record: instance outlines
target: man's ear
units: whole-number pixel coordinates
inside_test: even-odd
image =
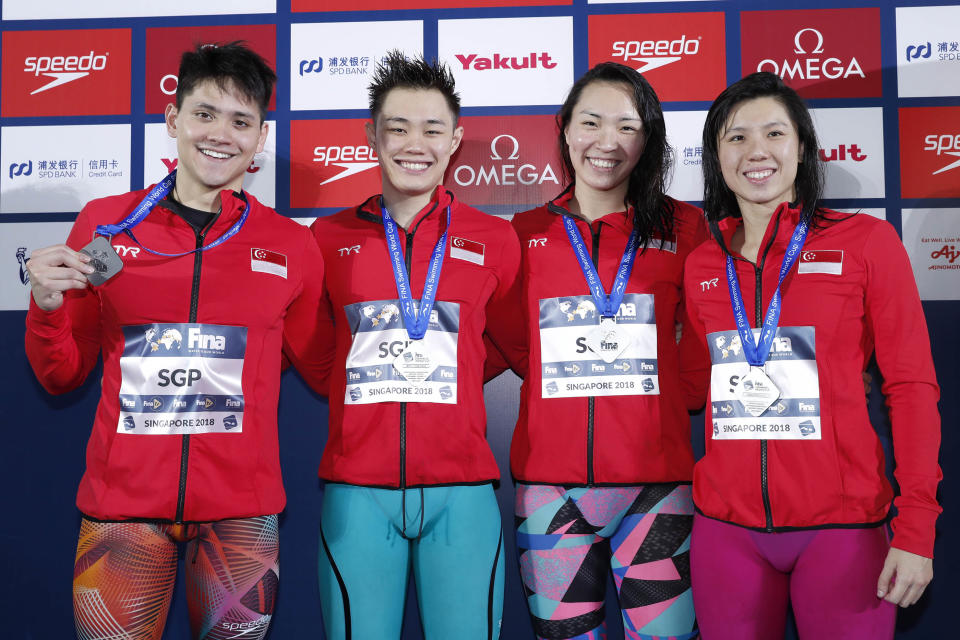
[[[172,138],[177,138],[177,126],[176,119],[179,113],[175,104],[170,103],[165,107],[164,117],[168,135]]]

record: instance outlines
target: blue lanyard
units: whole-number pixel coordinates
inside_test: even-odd
[[[575,222],[571,216],[564,215],[563,219],[566,231],[590,290],[597,308],[600,312],[602,317],[614,317],[619,310],[633,266],[638,246],[638,231],[635,226],[630,235],[615,277],[611,294],[607,296]]]
[[[397,226],[385,207],[381,206],[383,224],[394,273],[396,286],[400,302],[400,308],[403,315],[407,332],[411,339],[418,340],[423,338],[427,330],[431,311],[435,302],[451,218],[451,210],[449,205],[446,209],[446,229],[436,244],[430,261],[418,311],[414,305],[402,254]]]
[[[778,326],[781,308],[780,286],[798,258],[806,238],[809,224],[803,219],[795,229],[789,243],[780,271],[777,287],[768,307],[759,338],[755,340],[750,325],[747,321],[740,287],[732,256],[728,254],[726,258],[726,268],[729,293],[737,327],[746,359],[751,366],[763,366],[767,360]]]
[[[105,225],[100,225],[96,227],[95,233],[109,238],[119,233],[124,232],[138,245],[146,251],[152,254],[167,257],[180,257],[200,251],[205,251],[213,248],[223,243],[239,232],[248,217],[251,205],[247,202],[244,210],[238,221],[219,238],[209,244],[187,252],[171,254],[151,250],[142,244],[132,233],[132,229],[143,221],[155,206],[159,202],[165,198],[174,185],[176,176],[176,169],[154,186],[154,187],[133,211],[119,224]]]

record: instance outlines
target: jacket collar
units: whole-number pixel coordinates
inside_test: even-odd
[[[625,234],[629,234],[633,228],[633,206],[628,206],[625,210],[604,215],[592,222],[606,224],[620,231]],[[574,185],[572,184],[553,200],[547,203],[548,210],[557,215],[568,216],[592,226],[590,222],[569,210],[569,203],[572,199],[574,194]]]
[[[456,200],[454,194],[441,184],[435,190],[429,203],[415,215],[409,226],[414,229],[422,220],[436,211],[443,211],[447,206],[454,207]],[[356,216],[367,221],[382,224],[382,194],[377,194],[369,198],[356,208]]]
[[[783,202],[777,208],[768,222],[760,247],[760,255],[764,254],[768,246],[777,245],[787,246],[794,230],[800,219],[802,208],[800,203]],[[729,247],[733,236],[737,229],[743,225],[743,221],[741,217],[728,216],[715,223],[710,224],[711,233],[718,242],[725,253],[739,257],[739,255],[731,251]]]

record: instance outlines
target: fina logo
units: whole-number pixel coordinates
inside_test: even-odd
[[[319,56],[315,59],[305,59],[300,61],[299,66],[299,75],[302,76],[306,73],[320,73],[323,68],[323,58]]]
[[[818,57],[806,57],[802,62],[800,58],[791,61],[784,59],[781,65],[769,58],[761,61],[757,66],[756,71],[770,71],[785,79],[814,80],[824,78],[831,80],[856,76],[867,79],[856,57],[852,57],[849,62],[845,63],[838,58],[832,57],[822,59]],[[798,55],[815,55],[823,53],[824,37],[819,30],[808,27],[798,31],[795,35],[794,41],[795,47],[793,52]],[[811,37],[815,38],[815,45],[809,52],[804,48],[802,41],[809,43]],[[808,32],[814,35],[809,37],[803,35]]]
[[[19,264],[19,274],[20,280],[23,285],[29,284],[29,276],[26,269],[26,247],[19,247],[16,252],[16,257]]]
[[[921,58],[926,59],[930,58],[932,54],[931,42],[919,45],[911,45],[906,48],[906,58],[908,62]]]
[[[466,164],[458,166],[454,172],[454,179],[459,186],[477,186],[495,184],[499,186],[533,185],[539,185],[549,181],[559,186],[559,182],[551,165],[547,164],[542,171],[534,165],[530,164],[503,163],[504,160],[518,160],[520,156],[520,144],[517,138],[509,134],[504,133],[493,138],[490,147],[491,152],[490,159],[502,163],[492,166],[480,166],[476,168]],[[502,156],[498,148],[499,141],[504,139],[509,141],[504,151],[509,151],[506,157]]]
[[[11,180],[16,176],[28,176],[32,174],[32,159],[26,163],[12,163],[9,167],[9,174]]]

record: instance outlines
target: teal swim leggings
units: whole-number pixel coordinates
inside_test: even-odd
[[[327,640],[392,640],[400,638],[409,575],[412,568],[425,638],[429,640],[494,640],[499,638],[503,604],[504,552],[499,508],[491,485],[465,485],[394,490],[328,483],[324,492],[321,519],[319,563],[319,580],[322,610]]]

